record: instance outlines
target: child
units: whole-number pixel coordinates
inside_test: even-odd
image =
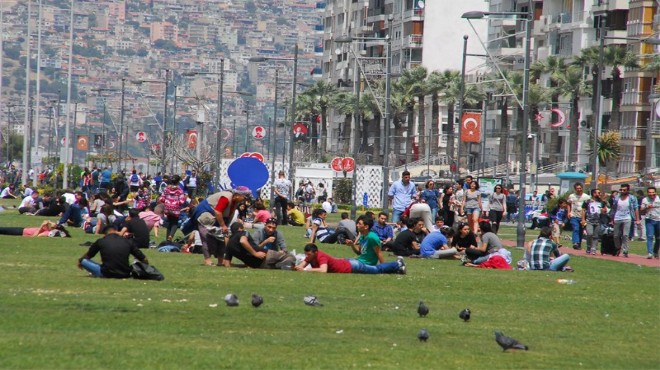
[[[563,247],[560,242],[561,231],[568,220],[567,216],[569,212],[568,211],[569,203],[564,199],[560,199],[557,207],[549,213],[553,220],[552,227],[552,233],[551,238],[559,247]]]

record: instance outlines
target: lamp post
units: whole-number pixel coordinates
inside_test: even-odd
[[[458,132],[456,164],[456,174],[457,178],[460,178],[460,171],[461,149],[462,120],[464,111],[465,87],[466,62],[467,54],[467,44],[469,36],[464,34],[463,39],[462,68],[461,71],[461,82],[459,96],[459,123]]]
[[[527,136],[527,139],[533,139],[532,158],[532,171],[529,171],[532,173],[533,179],[532,183],[533,187],[532,191],[538,191],[538,134],[534,133]]]
[[[249,131],[250,115],[250,111],[247,109],[242,112],[246,114],[246,125],[245,136],[244,149],[244,153],[248,152],[248,135],[250,134]]]
[[[167,132],[168,108],[168,100],[169,78],[169,74],[170,70],[166,68],[165,73],[165,80],[135,80],[131,82],[138,85],[145,83],[161,83],[165,85],[164,102],[163,132],[163,136],[161,146],[161,173],[164,174],[166,173],[166,152]]]
[[[249,62],[264,62],[269,60],[280,61],[293,61],[293,73],[292,96],[291,114],[292,120],[296,120],[296,97],[297,79],[298,57],[298,44],[297,40],[294,49],[294,58],[276,57],[253,57],[249,58]],[[288,131],[289,141],[289,180],[294,184],[293,153],[294,155],[293,134],[293,125],[290,126]]]
[[[276,153],[277,129],[277,120],[278,98],[279,71],[277,68],[275,71],[275,85],[274,108],[274,122],[272,140],[273,141],[271,155],[271,185],[270,194],[269,205],[272,209],[276,209],[274,203],[275,196],[274,192],[275,172]],[[284,212],[284,210],[281,211]]]
[[[530,66],[531,58],[530,54],[532,30],[531,23],[533,20],[534,9],[534,4],[533,0],[527,0],[527,12],[491,12],[473,11],[464,13],[461,18],[469,19],[482,19],[487,16],[496,16],[500,15],[505,16],[512,15],[525,17],[525,27],[524,62],[522,108],[523,108],[522,141],[521,148],[522,158],[525,158],[528,150],[526,138],[528,134],[530,112],[529,101]],[[519,208],[518,216],[517,235],[516,244],[518,248],[524,248],[526,228],[525,227],[525,195],[526,171],[520,171],[520,176],[519,185],[520,189],[518,209]]]

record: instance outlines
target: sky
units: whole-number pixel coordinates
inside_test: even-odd
[[[484,0],[426,0],[425,5],[423,64],[430,71],[451,69],[460,71],[462,60],[463,36],[468,34],[468,53],[479,54],[485,53],[475,33],[470,26],[469,22],[461,17],[464,12],[476,10],[487,10],[488,2]],[[481,39],[485,41],[487,37],[487,22],[483,20],[472,20],[472,24],[480,34]],[[484,62],[481,58],[467,56],[466,67],[467,72]]]

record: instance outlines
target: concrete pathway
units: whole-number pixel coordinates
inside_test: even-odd
[[[569,247],[563,247],[560,249],[561,253],[566,253],[570,255],[607,260],[646,266],[656,267],[660,268],[660,259],[647,259],[646,256],[642,256],[633,254],[629,254],[628,258],[623,257],[623,255],[618,256],[604,255],[587,255],[584,249],[580,250],[576,250]],[[516,241],[502,239],[502,243],[507,247],[516,247]]]

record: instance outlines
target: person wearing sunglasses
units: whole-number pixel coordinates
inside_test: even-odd
[[[630,229],[633,221],[633,219],[636,226],[640,223],[640,216],[637,198],[629,195],[630,187],[627,183],[620,186],[620,194],[618,198],[614,200],[610,213],[613,220],[614,230],[614,242],[618,256],[620,252],[623,252],[623,256],[627,258],[629,250],[628,246]]]
[[[252,235],[255,243],[261,248],[268,250],[280,251],[287,252],[287,248],[283,234],[277,230],[278,224],[277,219],[272,217],[265,221],[264,229],[256,230]]]

